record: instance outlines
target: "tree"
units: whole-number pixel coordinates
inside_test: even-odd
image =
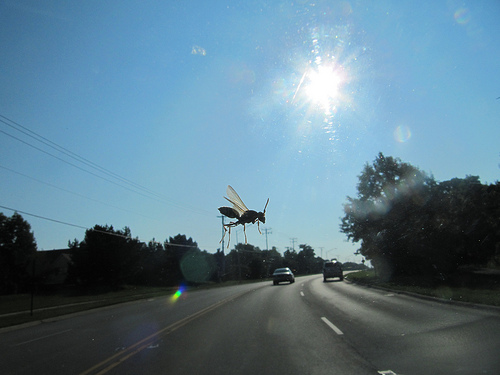
[[[296,251],[292,249],[288,248],[287,249],[284,253],[283,265],[286,267],[290,268],[294,273],[297,272],[298,268],[298,255]]]
[[[273,246],[271,250],[263,250],[262,255],[264,270],[265,272],[264,277],[270,277],[276,268],[280,268],[285,267],[281,254],[277,251],[276,247]]]
[[[202,251],[196,247],[187,251],[180,261],[180,267],[183,278],[187,282],[193,284],[202,284],[207,282],[216,280],[217,265],[213,254],[210,254],[206,251]]]
[[[164,264],[168,285],[175,285],[185,280],[181,266],[182,261],[189,251],[194,250],[200,251],[197,244],[191,237],[189,239],[184,235],[179,234],[174,237],[169,237],[169,240],[164,242],[165,254],[165,260]]]
[[[157,241],[153,238],[147,245],[141,247],[140,253],[139,268],[140,270],[135,281],[140,284],[160,286],[167,285],[167,277],[165,264],[166,253],[163,244]]]
[[[217,251],[215,255],[214,253],[214,258],[216,266],[216,271],[215,278],[217,282],[222,282],[223,279],[225,275],[225,254],[223,249],[217,249]]]
[[[433,188],[432,201],[432,216],[428,227],[432,229],[427,236],[433,240],[431,244],[434,248],[441,248],[440,258],[434,260],[443,273],[451,273],[461,266],[470,265],[486,265],[494,256],[496,247],[499,241],[498,232],[498,221],[500,208],[498,192],[498,184],[487,186],[481,184],[478,176],[467,176],[463,179],[455,178],[440,183]]]
[[[139,271],[135,280],[138,284],[170,286],[178,285],[182,283],[187,284],[199,284],[211,281],[219,281],[218,268],[218,263],[223,253],[210,254],[206,251],[201,251],[198,247],[196,242],[192,238],[188,238],[184,235],[179,234],[174,237],[171,237],[162,244],[154,239],[147,244],[142,245],[138,262],[138,267]]]
[[[91,286],[107,286],[116,287],[134,281],[139,271],[139,264],[140,252],[142,245],[138,239],[132,239],[130,228],[126,227],[121,230],[114,230],[112,226],[104,225],[106,226],[95,225],[93,228],[86,231],[84,240],[80,243],[76,240],[68,244],[72,252],[72,264],[69,271],[72,279],[84,285]]]
[[[485,207],[484,214],[484,221],[490,230],[488,236],[481,242],[490,246],[492,255],[488,261],[489,265],[498,268],[500,267],[500,189],[500,182],[498,181],[495,183],[487,187],[484,198],[482,202]]]
[[[484,265],[495,260],[498,253],[500,240],[498,219],[500,210],[499,184],[487,186],[481,184],[478,176],[468,176],[464,179],[457,178],[438,183],[413,166],[391,157],[385,157],[381,152],[372,165],[366,165],[359,179],[357,198],[347,197],[348,202],[344,206],[345,215],[342,219],[340,230],[353,242],[362,242],[358,252],[371,261],[379,275],[385,279],[396,278],[420,279],[430,281],[438,279],[444,280],[448,278],[461,267],[475,265]]]
[[[37,247],[36,242],[29,223],[23,219],[21,215],[16,212],[9,218],[0,212],[0,293],[16,293],[27,289],[30,278],[30,266],[35,258]]]
[[[249,244],[238,243],[232,251],[226,256],[226,267],[229,278],[234,280],[249,279],[257,279],[265,276],[265,269],[263,264],[262,251],[253,245]]]
[[[400,276],[422,271],[419,266],[428,262],[423,261],[417,228],[425,210],[431,187],[435,184],[434,180],[414,166],[401,162],[399,158],[386,157],[380,152],[372,165],[366,164],[359,178],[357,198],[347,197],[348,202],[344,206],[345,215],[342,219],[340,230],[353,242],[361,242],[360,253],[370,260],[381,276],[388,279],[394,276]]]
[[[321,271],[322,264],[322,260],[320,258],[316,258],[315,255],[314,249],[310,246],[306,244],[300,244],[299,246],[300,250],[297,256],[297,261],[298,265],[297,274],[310,274],[317,273]]]

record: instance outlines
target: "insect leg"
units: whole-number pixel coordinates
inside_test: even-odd
[[[231,222],[227,224],[225,224],[223,225],[224,229],[224,234],[220,242],[218,243],[221,243],[224,238],[226,234],[226,232],[229,232],[228,237],[228,243],[227,248],[229,248],[230,242],[230,237],[231,227],[238,225],[238,223],[236,222]]]
[[[224,227],[224,234],[222,238],[219,243],[221,243],[223,241],[226,234],[227,230],[226,226],[224,225],[223,229]]]
[[[258,228],[259,233],[262,235],[262,233],[260,229],[260,221],[257,220]]]
[[[245,224],[243,224],[244,230],[245,240],[245,244],[247,244],[247,242],[246,229]]]
[[[230,238],[231,226],[228,226],[229,230],[228,228],[229,233],[228,238],[228,242],[227,249],[229,248],[230,242]]]

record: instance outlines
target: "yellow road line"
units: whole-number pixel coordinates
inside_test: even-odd
[[[246,291],[220,301],[180,320],[139,341],[120,352],[113,355],[78,375],[87,375],[91,374],[100,375],[104,374],[136,354],[137,354],[146,348],[156,339],[171,333],[192,321],[213,310],[224,304],[241,296],[244,294],[249,293]]]

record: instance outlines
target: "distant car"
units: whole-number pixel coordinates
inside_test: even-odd
[[[328,261],[324,263],[323,270],[323,274],[324,282],[326,282],[328,278],[333,278],[338,277],[342,282],[343,278],[343,272],[342,265],[340,262],[336,261]]]
[[[273,285],[277,285],[281,282],[287,281],[291,283],[290,284],[295,282],[295,280],[293,272],[288,268],[279,268],[274,271],[273,276]]]

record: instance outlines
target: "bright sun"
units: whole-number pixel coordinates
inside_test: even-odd
[[[335,107],[339,99],[341,87],[345,81],[344,73],[340,67],[336,68],[321,65],[317,69],[308,71],[305,76],[304,89],[306,94],[310,101],[316,103],[321,106],[327,111]]]

